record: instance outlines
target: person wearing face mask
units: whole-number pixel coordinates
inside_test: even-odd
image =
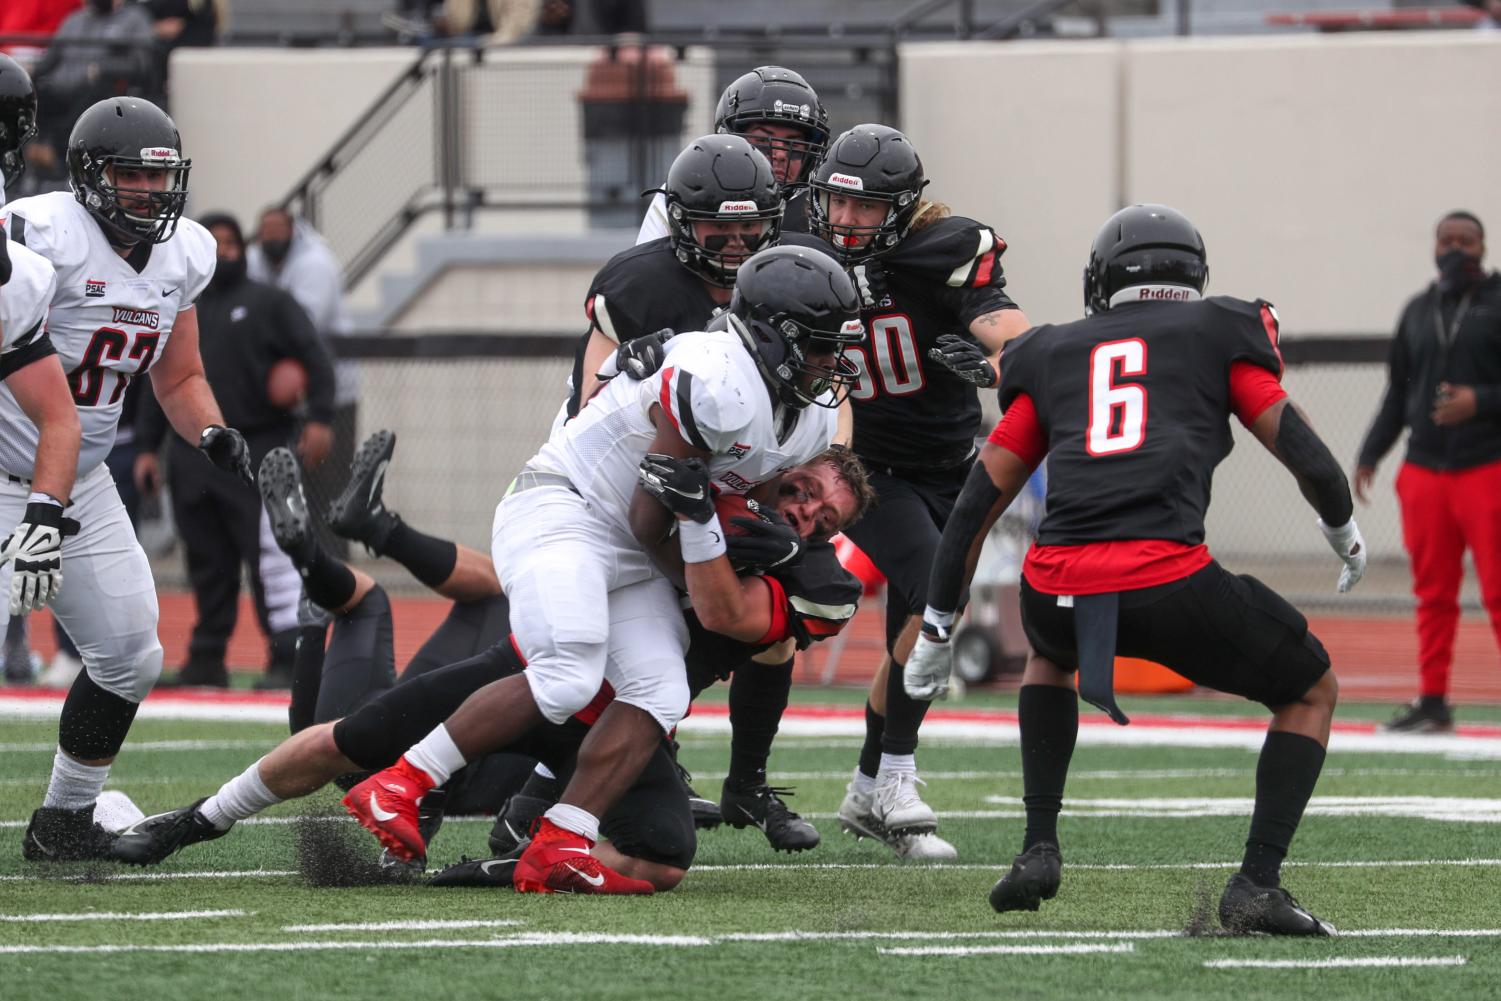
[[[306,220],[296,218],[284,207],[274,206],[260,212],[255,240],[246,253],[249,278],[285,290],[304,308],[331,355],[339,354],[328,339],[344,336],[353,330],[344,306],[342,266],[324,239]],[[357,429],[359,386],[358,364],[350,360],[334,361],[335,380],[334,440],[326,465],[308,469],[306,484],[310,503],[324,511],[343,488],[339,478],[353,460]],[[323,530],[319,541],[342,559],[348,556],[348,540]]]
[[[1395,484],[1402,511],[1404,542],[1411,560],[1419,646],[1419,697],[1386,725],[1397,732],[1445,732],[1454,728],[1448,692],[1465,550],[1470,549],[1479,577],[1483,599],[1499,644],[1501,640],[1501,274],[1484,270],[1484,226],[1470,211],[1454,211],[1441,218],[1436,231],[1436,280],[1405,305],[1389,352],[1389,386],[1360,450],[1353,486],[1357,499],[1366,504],[1377,465],[1405,428],[1410,432],[1406,457]]]
[[[327,457],[333,440],[334,378],[332,363],[306,312],[287,292],[248,278],[243,235],[234,217],[216,212],[199,220],[216,240],[216,270],[198,304],[204,372],[227,418],[244,434],[253,467],[273,448],[294,444],[304,465],[314,467]],[[208,470],[185,440],[173,435],[166,449],[166,480],[199,614],[189,643],[189,657],[175,683],[226,687],[225,651],[236,621],[241,566],[248,565],[259,618],[271,644],[267,683],[287,687],[296,638],[296,603],[300,584],[294,568],[272,541],[256,489]],[[165,434],[165,420],[154,401],[143,400],[136,434],[144,449],[135,464],[134,478],[142,493],[155,494],[164,481],[156,450]],[[297,359],[307,372],[306,419],[299,431],[297,415],[268,399],[268,377],[273,365],[284,359]]]

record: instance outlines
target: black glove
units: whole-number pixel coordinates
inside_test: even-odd
[[[211,425],[202,431],[198,447],[214,465],[239,477],[244,484],[253,488],[255,481],[251,471],[248,447],[243,437],[237,430],[218,425]]]
[[[79,533],[78,521],[63,517],[63,508],[58,504],[43,502],[28,503],[21,521],[0,548],[0,564],[14,560],[8,609],[13,616],[41,608],[60,593],[62,584],[61,561],[63,539]]]
[[[715,515],[714,498],[709,486],[708,468],[702,460],[695,458],[684,459],[656,453],[647,453],[640,464],[638,480],[642,488],[658,500],[673,513],[706,525]]]
[[[643,380],[658,371],[664,362],[666,342],[676,335],[672,328],[664,328],[653,333],[639,337],[621,344],[599,369],[597,377],[604,381],[622,373],[637,381]]]
[[[937,337],[937,346],[929,350],[928,357],[946,366],[961,378],[980,388],[990,388],[998,382],[998,376],[984,351],[977,345],[954,334],[944,334]]]
[[[743,530],[743,534],[726,532],[727,555],[737,573],[757,572],[775,569],[788,569],[800,561],[804,552],[804,542],[794,529],[776,513],[751,503],[758,517],[735,517],[730,519],[731,523]]]

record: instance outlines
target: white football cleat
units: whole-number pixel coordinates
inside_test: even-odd
[[[873,814],[873,793],[857,789],[855,782],[851,781],[847,786],[846,795],[838,810],[837,817],[844,831],[855,834],[857,839],[867,837],[881,840],[885,840],[885,832]]]
[[[932,832],[938,828],[938,819],[935,813],[921,798],[917,790],[918,784],[926,784],[913,772],[884,771],[878,774],[872,812],[878,823],[888,832]]]
[[[945,861],[958,859],[957,848],[932,832],[907,833],[889,835],[885,840],[899,858],[910,861]]]

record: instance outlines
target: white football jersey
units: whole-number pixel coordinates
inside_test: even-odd
[[[712,453],[708,463],[712,483],[723,493],[742,494],[827,450],[836,430],[837,410],[816,406],[793,412],[774,407],[768,389],[742,340],[731,332],[682,333],[668,342],[662,370],[640,382],[618,375],[571,420],[556,430],[528,466],[565,474],[601,518],[630,536],[629,506],[637,484],[639,464],[656,435],[650,408],[659,404],[688,443]],[[777,426],[785,419],[793,421],[783,440],[778,439]]]
[[[56,192],[12,201],[3,211],[7,234],[50,262],[57,275],[47,330],[69,380],[83,431],[78,470],[81,476],[103,460],[114,443],[125,389],[131,380],[146,373],[165,348],[179,312],[192,307],[210,279],[216,264],[216,241],[201,225],[182,218],[172,238],[151,247],[146,263],[139,272],[112,248],[98,224],[70,192]],[[29,478],[39,434],[8,391],[0,385],[0,469]]]

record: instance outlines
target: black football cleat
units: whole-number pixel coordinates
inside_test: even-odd
[[[228,833],[228,829],[221,830],[208,821],[197,809],[205,799],[201,799],[188,807],[147,817],[137,822],[119,833],[112,844],[111,855],[116,861],[139,866],[156,865],[185,846],[219,838]]]
[[[793,795],[791,789],[771,787],[764,783],[732,786],[726,779],[719,806],[724,822],[737,829],[753,826],[761,830],[774,850],[792,852],[809,850],[818,846],[821,839],[816,827],[789,808],[780,797]]]
[[[428,885],[436,887],[472,887],[502,889],[514,889],[513,876],[517,861],[515,857],[472,859],[465,858],[444,868],[428,880]]]
[[[66,862],[104,860],[114,860],[110,849],[117,835],[106,831],[93,819],[94,805],[78,810],[42,807],[34,811],[24,834],[22,848],[23,859],[34,862]]]
[[[551,799],[527,795],[523,791],[514,794],[503,804],[490,833],[488,841],[490,849],[498,856],[508,855],[529,844],[534,823],[555,803]]]
[[[1454,730],[1454,720],[1451,706],[1441,702],[1428,703],[1420,698],[1397,712],[1391,720],[1381,726],[1382,731],[1398,733],[1448,733]]]
[[[688,796],[690,808],[694,823],[695,830],[712,830],[718,828],[725,821],[719,804],[712,800],[700,795],[685,781],[684,786]]]
[[[1058,846],[1051,842],[1039,842],[1016,857],[1010,872],[993,887],[989,897],[992,907],[998,912],[1021,910],[1038,911],[1042,900],[1053,899],[1057,894],[1061,881],[1061,854]]]
[[[396,444],[396,433],[389,430],[379,430],[362,443],[351,464],[350,477],[344,489],[329,507],[328,525],[336,535],[363,543],[373,554],[382,555],[387,538],[399,519],[385,508],[382,495],[385,476]]]
[[[277,545],[300,566],[308,561],[314,541],[298,461],[289,448],[277,447],[267,453],[260,466],[257,479],[264,507]]]
[[[1228,881],[1219,902],[1218,911],[1222,927],[1233,935],[1260,934],[1287,936],[1331,937],[1337,933],[1332,925],[1314,916],[1304,908],[1284,888],[1259,886],[1243,873],[1236,873]]]

